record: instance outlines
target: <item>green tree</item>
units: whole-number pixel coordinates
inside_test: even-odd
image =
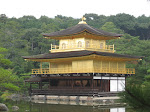
[[[16,75],[12,74],[11,70],[9,69],[4,69],[5,66],[9,66],[11,63],[9,60],[4,58],[4,52],[8,51],[4,48],[0,48],[0,95],[2,95],[6,90],[10,92],[15,92],[20,90],[18,86],[17,87],[15,83],[17,83],[18,77]]]
[[[136,23],[136,18],[133,16],[128,14],[122,13],[123,14],[118,14],[114,16],[110,16],[108,20],[107,21],[113,22],[115,25],[124,31],[126,32],[124,33],[128,33],[130,30],[134,30],[134,27]]]
[[[137,79],[133,78],[128,79],[126,86],[125,91],[120,94],[122,98],[122,100],[131,106],[135,108],[150,108],[150,101],[149,103],[150,97],[150,93],[149,95],[150,87],[150,75],[146,75],[148,76],[145,76],[145,81],[142,83],[135,83],[135,80]]]
[[[117,28],[113,22],[107,22],[100,28],[103,30],[109,32],[118,33],[123,34],[123,31],[122,30]]]
[[[104,25],[107,19],[107,17],[103,15],[99,15],[91,13],[90,14],[86,14],[84,15],[86,18],[87,23],[92,26],[96,28],[99,28],[103,26],[101,25]]]

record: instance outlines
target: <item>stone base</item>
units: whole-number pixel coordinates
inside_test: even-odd
[[[99,97],[83,96],[64,96],[48,95],[33,95],[35,96],[31,96],[32,101],[38,103],[38,102],[42,103],[57,104],[63,104],[78,105],[99,105],[104,106],[115,105],[113,104],[117,105],[121,105],[121,103],[118,103],[118,99],[119,101],[120,97]]]

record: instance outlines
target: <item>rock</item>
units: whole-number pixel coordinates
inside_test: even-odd
[[[19,110],[19,107],[17,106],[12,106],[12,110],[15,111]]]
[[[0,111],[8,111],[8,109],[6,105],[1,103],[0,104]]]
[[[12,100],[15,101],[20,101],[21,99],[21,95],[19,94],[12,94],[11,97]]]
[[[21,98],[23,99],[21,100],[30,101],[31,101],[31,97],[30,96],[26,96]]]

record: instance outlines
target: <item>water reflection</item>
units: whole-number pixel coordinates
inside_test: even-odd
[[[71,103],[67,104],[63,104],[61,101],[61,104],[48,104],[45,102],[38,103],[32,102],[17,101],[13,102],[15,101],[8,101],[4,103],[8,106],[9,109],[9,112],[15,112],[13,111],[12,111],[11,107],[16,105],[17,106],[20,108],[17,112],[150,112],[150,110],[148,109],[132,109],[121,107],[115,108],[117,107],[112,108],[114,107],[108,108],[99,106],[95,106],[81,105],[72,105]]]
[[[31,112],[125,112],[125,108],[110,108],[112,109],[105,108],[101,108],[89,106],[85,106],[73,105],[64,105],[56,104],[58,105],[54,104],[33,104],[31,107]]]

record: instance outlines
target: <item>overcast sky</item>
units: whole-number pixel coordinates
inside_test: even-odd
[[[115,15],[119,13],[126,13],[132,15],[133,15],[136,17],[140,16],[144,14],[147,16],[150,16],[150,2],[149,2],[146,0],[0,0],[0,14],[6,14],[6,16],[11,17],[21,17],[25,15],[32,15],[38,18],[42,15],[44,15],[50,17],[54,17],[57,15],[61,15],[76,18],[80,18],[86,13],[95,13],[99,15],[107,15],[105,16],[111,15]]]

